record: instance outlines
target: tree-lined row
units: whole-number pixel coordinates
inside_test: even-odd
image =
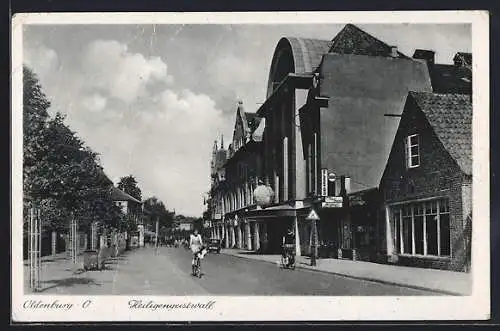
[[[93,151],[65,124],[63,115],[59,112],[54,116],[50,116],[48,110],[51,104],[44,93],[37,77],[32,70],[24,65],[23,72],[23,173],[24,206],[26,211],[33,204],[39,208],[43,217],[44,230],[64,231],[68,226],[68,221],[73,217],[78,218],[81,229],[87,229],[93,221],[99,221],[106,226],[118,228],[123,224],[123,217],[119,209],[115,207],[110,195],[110,187],[112,183],[104,173],[99,161],[98,154]]]
[[[36,75],[30,68],[23,66],[23,181],[25,216],[31,205],[37,205],[43,216],[43,226],[45,231],[53,231],[64,232],[68,229],[69,221],[73,217],[78,219],[81,231],[88,231],[91,223],[97,221],[107,227],[131,231],[136,229],[136,215],[125,215],[114,203],[111,194],[112,181],[106,176],[100,163],[99,155],[90,149],[65,122],[65,116],[58,112],[53,116],[49,115],[50,102],[44,93]],[[158,221],[161,235],[167,235],[174,227],[174,218],[180,221],[186,218],[168,210],[163,202],[154,196],[144,201],[140,214],[150,231],[155,231],[156,220]],[[135,177],[131,175],[121,178],[116,187],[142,202],[142,192]],[[25,217],[25,227],[28,222]]]

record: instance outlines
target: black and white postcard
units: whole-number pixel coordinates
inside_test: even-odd
[[[489,212],[489,56],[488,13],[476,11],[419,12],[113,13],[16,14],[12,22],[12,320],[22,322],[65,321],[176,321],[413,320],[483,320],[490,317]]]

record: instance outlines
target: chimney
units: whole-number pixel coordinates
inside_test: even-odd
[[[397,46],[391,46],[391,51],[390,55],[391,57],[396,58],[400,55],[398,55],[398,50]]]
[[[472,66],[472,54],[470,53],[469,53],[460,52],[456,53],[453,59],[455,67],[456,66],[468,67],[471,68]]]
[[[341,181],[340,196],[345,196],[349,194],[351,190],[351,182],[350,177],[346,176],[341,176]]]
[[[344,185],[346,193],[346,194],[350,194],[351,192],[351,178],[348,176],[346,176],[344,180]]]
[[[430,50],[416,49],[413,56],[414,59],[419,59],[424,60],[427,62],[429,69],[432,69],[433,66],[435,61],[435,52]]]

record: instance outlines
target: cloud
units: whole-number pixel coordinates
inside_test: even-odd
[[[224,91],[226,96],[231,96],[233,99],[234,107],[224,110],[230,114],[234,113],[236,106],[236,99],[243,101],[248,111],[254,112],[258,108],[258,104],[263,102],[265,95],[265,88],[267,85],[267,72],[264,70],[255,70],[255,68],[267,67],[267,58],[253,54],[249,52],[245,54],[228,53],[223,56],[218,57],[211,63],[207,69],[207,73],[212,85],[218,89]]]
[[[111,96],[119,99],[127,103],[134,101],[138,96],[143,95],[147,84],[153,82],[171,82],[172,78],[167,73],[167,64],[159,57],[153,57],[147,58],[143,55],[139,53],[133,53],[129,51],[127,45],[114,40],[97,40],[90,43],[82,60],[82,70],[86,75],[89,88],[99,89],[107,93]]]
[[[217,133],[228,129],[232,124],[215,105],[214,101],[207,95],[195,93],[189,90],[176,91],[166,90],[161,93],[160,100],[161,111],[156,113],[146,111],[141,113],[142,138],[146,144],[137,151],[136,158],[142,162],[135,165],[140,168],[136,173],[144,174],[149,173],[149,178],[142,181],[146,190],[163,198],[167,204],[192,215],[201,215],[201,195],[208,190],[210,185],[209,170],[209,163],[213,141],[216,137]]]
[[[107,101],[107,99],[98,94],[94,94],[92,95],[84,98],[83,101],[83,105],[89,110],[93,112],[98,112],[102,110],[106,107]]]
[[[185,89],[178,91],[167,89],[156,95],[157,103],[150,109],[141,109],[136,111],[137,117],[132,123],[126,122],[126,118],[110,121],[103,125],[81,127],[85,140],[92,146],[98,146],[97,151],[102,154],[103,165],[112,178],[133,174],[137,179],[145,197],[155,195],[165,202],[167,207],[189,215],[200,216],[202,212],[202,196],[209,188],[210,183],[209,172],[209,163],[212,145],[217,133],[232,126],[232,122],[223,116],[222,111],[216,107],[215,103],[209,96]],[[104,112],[95,113],[96,117],[103,118],[113,108],[106,108]]]
[[[24,52],[23,60],[25,64],[32,68],[36,69],[36,73],[43,79],[57,68],[58,64],[58,56],[55,50],[49,48],[44,45],[39,45],[26,49]]]

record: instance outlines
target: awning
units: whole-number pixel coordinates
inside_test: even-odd
[[[289,217],[294,217],[300,214],[306,213],[310,208],[301,208],[297,209],[289,205],[278,205],[261,209],[257,209],[245,212],[244,216],[247,217],[254,218],[252,217],[259,218],[266,218]]]

